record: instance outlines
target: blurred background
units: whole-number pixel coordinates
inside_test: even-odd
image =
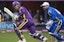
[[[10,9],[14,14],[19,14],[15,12],[14,11],[14,10],[12,6],[12,2],[14,1],[0,1],[0,32],[3,32],[1,33],[0,34],[0,41],[3,42],[11,42],[12,39],[12,42],[17,42],[18,39],[16,35],[15,34],[14,32],[13,34],[14,30],[14,25],[12,24],[13,22],[13,18],[12,20],[11,15],[10,17],[7,13],[3,12],[3,8],[6,7]],[[53,42],[50,40],[51,38],[49,34],[48,34],[44,24],[46,23],[47,19],[48,18],[46,14],[44,14],[44,12],[42,8],[39,6],[45,1],[23,1],[21,2],[20,0],[21,5],[26,7],[29,12],[33,18],[34,20],[37,31],[42,32],[44,32],[42,34],[49,38],[49,40],[48,42]],[[62,14],[63,16],[64,14],[64,2],[62,1],[50,1],[49,4],[50,2],[50,6],[51,6],[58,9]],[[34,39],[29,36],[29,39],[28,37],[28,33],[24,33],[25,36],[27,40],[27,42],[32,42],[36,41],[37,42],[42,42],[40,41],[39,41],[35,39]],[[26,29],[23,29],[23,32],[28,32],[28,31],[27,27]],[[64,28],[63,29],[62,27],[61,32],[64,32]],[[1,34],[4,33],[5,33],[6,32],[13,32],[11,33]],[[45,34],[45,32],[46,32],[46,33]],[[27,35],[27,36],[26,37],[26,35]],[[12,36],[14,37],[11,37]],[[10,37],[10,38],[9,39],[9,37]],[[16,38],[16,39],[15,40],[15,38]],[[13,41],[13,39],[14,39],[14,40]],[[30,40],[32,41],[29,41]]]
[[[46,22],[48,17],[47,17],[45,13],[44,15],[44,12],[42,8],[39,6],[44,2],[38,1],[23,1],[21,2],[20,0],[21,6],[25,6],[33,18],[35,23],[35,25],[38,31],[39,29],[40,31],[45,29],[46,31],[44,23]],[[6,13],[3,12],[3,8],[5,7],[9,8],[13,13],[14,12],[14,13],[14,14],[18,14],[17,13],[13,11],[15,10],[13,9],[12,5],[12,1],[0,1],[0,13],[1,11],[0,16],[0,23],[1,21],[0,26],[1,30],[2,28],[5,29],[14,29],[14,27],[12,23],[12,19],[11,16],[10,16]],[[51,6],[58,9],[64,16],[64,2],[63,1],[59,1],[57,2],[53,1],[48,3],[50,3],[50,7]],[[63,29],[63,28],[62,27],[62,29]]]

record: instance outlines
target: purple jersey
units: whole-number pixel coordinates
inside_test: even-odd
[[[20,16],[22,16],[22,14],[26,14],[25,15],[28,20],[33,20],[30,14],[26,8],[22,6],[21,8],[20,6],[21,11]]]
[[[25,14],[25,15],[28,20],[24,21],[21,21],[22,20],[21,18],[19,23],[18,25],[17,23],[17,27],[21,29],[24,28],[29,28],[29,27],[34,25],[34,21],[30,14],[26,8],[22,6],[21,8],[20,6],[21,12],[19,14],[20,17],[24,16],[22,15]],[[23,26],[22,27],[22,25],[23,25]]]
[[[20,40],[22,41],[24,39],[20,36],[23,35],[19,30],[21,30],[23,28],[28,28],[31,34],[31,36],[33,36],[35,38],[42,40],[45,38],[47,38],[38,33],[36,33],[36,29],[34,23],[34,22],[31,16],[26,8],[22,6],[20,9],[22,10],[19,12],[19,19],[21,16],[21,19],[19,20],[25,19],[27,20],[25,21],[23,21],[18,24],[17,23],[17,27],[14,23],[15,27],[14,29]],[[20,3],[16,1],[14,1],[13,4],[13,6],[19,5]],[[24,17],[24,18],[23,19],[23,17]],[[26,18],[27,18],[28,19],[26,19]]]

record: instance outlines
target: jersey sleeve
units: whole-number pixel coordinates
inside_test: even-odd
[[[28,12],[26,8],[25,7],[21,7],[21,10],[23,14],[22,15],[24,19],[27,19],[27,17],[26,17]]]
[[[55,20],[56,18],[57,17],[55,12],[53,10],[52,12],[52,16],[51,20]]]
[[[22,13],[25,14],[27,13],[27,9],[26,8],[22,6],[21,9]]]
[[[59,17],[63,15],[56,9],[54,7],[53,9],[49,9],[51,10],[49,11],[51,15],[51,20],[59,20]]]
[[[49,13],[51,17],[50,19],[53,20],[55,20],[57,16],[56,13],[56,11],[54,10],[49,10]]]

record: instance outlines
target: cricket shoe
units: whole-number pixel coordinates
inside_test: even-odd
[[[45,37],[43,40],[43,42],[47,42],[48,39]]]
[[[24,38],[23,40],[19,40],[18,42],[26,42],[26,40]]]

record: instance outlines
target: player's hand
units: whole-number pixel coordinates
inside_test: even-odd
[[[53,20],[49,20],[46,24],[46,29],[50,30],[51,25],[53,24]]]
[[[28,19],[23,19],[24,22],[28,21],[26,20]]]
[[[53,24],[53,20],[49,20],[46,24],[47,25],[52,25]]]
[[[16,21],[19,17],[18,15],[14,15],[13,17]]]

